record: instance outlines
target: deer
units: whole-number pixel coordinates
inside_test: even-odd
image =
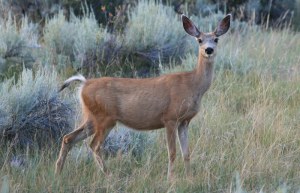
[[[178,137],[186,175],[190,176],[190,156],[188,140],[188,127],[191,120],[200,111],[200,104],[202,97],[210,87],[212,81],[214,60],[217,50],[218,38],[227,32],[230,26],[231,14],[226,15],[219,23],[213,32],[205,33],[200,31],[188,17],[182,14],[181,17],[183,27],[186,33],[195,38],[199,45],[199,49],[197,67],[192,71],[167,74],[152,78],[127,78],[105,77],[91,79],[87,79],[81,75],[75,75],[66,80],[60,88],[59,92],[69,86],[72,82],[78,81],[82,84],[79,92],[83,116],[82,123],[77,129],[63,137],[58,159],[57,158],[55,173],[60,174],[63,168],[67,154],[76,143],[88,137],[93,135],[90,145],[96,163],[104,174],[109,174],[100,151],[103,143],[109,133],[114,127],[118,121],[119,122],[131,128],[142,131],[153,130],[165,128],[166,132],[168,155],[168,164],[167,179],[173,180],[174,167],[174,163],[176,156],[176,138]]]

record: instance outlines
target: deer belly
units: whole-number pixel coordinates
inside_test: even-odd
[[[127,126],[134,129],[139,130],[150,130],[159,129],[163,127],[163,125],[160,119],[156,118],[157,117],[153,117],[147,116],[143,117],[139,115],[140,116],[136,116],[136,118],[135,118],[131,116],[122,117],[118,119],[118,121]]]
[[[125,104],[122,105],[122,108],[120,108],[120,113],[119,111],[117,120],[128,126],[134,129],[143,130],[145,130],[158,129],[163,127],[162,118],[162,114],[163,110],[162,105],[159,105],[159,103],[146,103],[146,101],[144,101],[140,103],[134,102],[136,103],[131,103],[129,102]]]

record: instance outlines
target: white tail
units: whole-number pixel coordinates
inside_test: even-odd
[[[60,93],[64,88],[65,88],[69,86],[71,82],[75,81],[79,81],[83,83],[87,82],[86,81],[85,77],[84,77],[80,74],[78,75],[73,76],[66,80],[59,90]]]
[[[56,164],[56,173],[60,173],[63,167],[67,153],[75,143],[84,139],[93,134],[94,135],[90,146],[94,153],[95,160],[103,171],[107,171],[100,154],[99,150],[109,132],[115,125],[117,121],[137,130],[152,130],[165,127],[167,132],[167,142],[169,158],[168,174],[168,178],[172,178],[173,174],[173,164],[176,154],[176,145],[175,143],[177,132],[178,136],[187,174],[189,173],[189,163],[190,157],[188,143],[188,126],[191,119],[198,113],[201,98],[210,86],[212,78],[214,57],[215,57],[218,37],[222,35],[228,31],[230,24],[230,15],[227,15],[219,24],[216,30],[210,33],[204,33],[198,30],[196,26],[186,16],[182,15],[182,20],[184,29],[189,35],[194,36],[199,43],[199,50],[198,63],[196,69],[190,72],[171,74],[166,75],[155,78],[139,79],[116,78],[108,77],[87,80],[81,76],[75,76],[68,79],[61,88],[61,90],[68,86],[73,81],[80,81],[84,83],[81,92],[83,111],[85,119],[80,127],[71,133],[65,135],[63,139],[59,157]]]

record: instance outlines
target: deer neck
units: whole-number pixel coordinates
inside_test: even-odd
[[[200,50],[199,49],[199,54],[197,67],[195,71],[197,82],[196,87],[197,85],[198,89],[201,93],[202,96],[206,91],[207,91],[211,84],[213,74],[213,70],[214,56],[210,57],[206,57],[201,54]]]

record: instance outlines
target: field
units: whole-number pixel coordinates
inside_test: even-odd
[[[59,144],[43,149],[29,149],[25,151],[13,149],[10,144],[2,145],[0,151],[0,162],[1,192],[151,192],[295,192],[300,191],[300,93],[300,34],[289,29],[276,30],[272,29],[259,29],[254,26],[249,26],[243,31],[233,31],[221,37],[218,46],[218,52],[215,62],[215,70],[214,79],[211,87],[203,98],[200,111],[190,124],[189,133],[192,175],[186,179],[184,172],[183,163],[178,142],[177,146],[177,158],[175,162],[175,181],[167,182],[167,171],[168,159],[166,143],[166,137],[164,129],[142,133],[145,138],[151,138],[151,142],[146,144],[142,152],[136,156],[131,153],[118,153],[113,156],[108,156],[104,159],[111,173],[108,177],[99,171],[87,146],[89,140],[77,145],[68,156],[64,170],[61,176],[54,176],[54,168],[59,149]],[[197,51],[192,51],[182,57],[179,63],[172,60],[163,62],[159,67],[162,74],[191,70],[195,67],[197,59]],[[196,42],[186,42],[193,49],[197,47]],[[75,96],[76,92],[69,91],[69,95]]]

